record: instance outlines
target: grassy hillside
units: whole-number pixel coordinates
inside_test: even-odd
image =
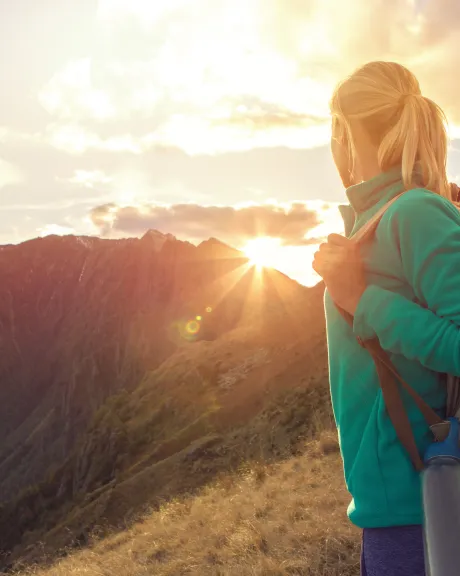
[[[3,507],[0,517],[1,541],[17,542],[9,557],[10,565],[22,560],[29,563],[43,561],[43,555],[49,559],[70,546],[87,545],[91,532],[96,528],[102,533],[127,527],[141,510],[159,508],[166,502],[185,495],[193,495],[222,475],[235,473],[242,466],[283,461],[303,451],[304,444],[332,422],[324,363],[324,344],[317,351],[317,361],[308,367],[307,358],[294,348],[282,351],[273,350],[270,356],[280,362],[278,370],[272,365],[246,367],[247,373],[236,382],[231,393],[225,387],[221,390],[196,376],[195,369],[187,374],[187,381],[161,379],[162,368],[150,375],[140,388],[130,395],[113,397],[96,414],[93,422],[65,469],[56,475],[60,486],[55,485],[54,477]],[[80,482],[82,487],[72,498],[65,497],[65,485]],[[182,363],[178,362],[164,368],[166,376],[172,370],[175,375],[181,372]],[[185,365],[189,365],[189,354],[200,354],[200,347],[192,347],[185,354]],[[238,352],[244,358],[255,357],[249,346]],[[241,360],[234,350],[236,358],[230,363],[241,368]],[[261,377],[260,368],[265,368],[270,376]],[[213,343],[202,344],[212,350]],[[179,391],[177,386],[186,390],[189,395]]]
[[[302,444],[301,454],[279,462],[248,463],[235,472],[221,475],[194,496],[179,497],[144,515],[130,527],[101,539],[97,535],[91,536],[88,546],[58,561],[49,569],[32,568],[18,572],[22,576],[100,576],[131,575],[179,576],[185,574],[224,576],[353,576],[359,575],[359,533],[348,521],[345,514],[348,498],[342,481],[342,469],[335,434],[324,430],[317,438]]]
[[[33,553],[16,557],[16,572],[22,576],[119,575],[248,575],[350,576],[359,574],[359,531],[353,528],[345,516],[349,497],[344,486],[341,460],[329,407],[327,383],[324,377],[313,376],[290,390],[281,390],[268,399],[264,407],[249,420],[222,433],[201,430],[201,436],[181,449],[178,445],[164,459],[146,458],[111,486],[95,490],[69,512],[64,523],[44,535],[31,533],[26,539]],[[69,534],[78,534],[81,538],[69,544]],[[36,545],[37,539],[42,542],[40,552]]]

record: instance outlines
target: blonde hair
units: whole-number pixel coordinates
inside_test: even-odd
[[[401,165],[403,181],[406,189],[413,188],[417,179],[426,188],[451,200],[451,189],[446,177],[446,166],[447,150],[446,117],[438,105],[422,95],[419,84],[415,76],[403,66],[393,62],[376,61],[364,65],[338,85],[333,95],[330,105],[333,122],[333,134],[343,144],[347,144],[353,170],[356,160],[356,153],[349,123],[358,120],[378,149],[378,162],[380,169],[384,172],[397,165]]]

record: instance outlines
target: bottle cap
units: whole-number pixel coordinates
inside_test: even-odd
[[[460,451],[459,440],[460,424],[458,418],[452,417],[447,419],[450,423],[449,433],[446,439],[440,442],[433,442],[427,449],[424,456],[424,462],[427,463],[431,460],[438,457],[449,458],[460,461]]]

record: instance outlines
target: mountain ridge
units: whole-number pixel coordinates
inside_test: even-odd
[[[326,368],[321,286],[308,290],[274,270],[259,270],[249,265],[247,258],[224,243],[211,238],[197,247],[168,236],[158,249],[156,233],[140,239],[114,240],[46,237],[0,251],[0,271],[4,280],[0,288],[0,357],[9,359],[0,367],[0,485],[3,504],[0,525],[0,547],[8,565],[25,557],[34,562],[39,556],[37,541],[45,542],[48,554],[56,553],[76,541],[84,541],[89,530],[107,522],[114,526],[143,505],[200,486],[225,468],[237,466],[242,457],[256,457],[247,433],[260,437],[261,446],[271,425],[283,416],[269,410],[273,396],[298,394],[298,413],[312,413],[305,403],[311,394],[327,407]],[[274,458],[280,445],[290,446],[299,430],[311,429],[311,423],[298,421],[294,400],[288,402],[291,418],[298,423],[290,430],[290,421],[278,425],[285,431],[274,444],[263,449]]]

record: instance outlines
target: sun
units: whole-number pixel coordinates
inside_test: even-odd
[[[280,240],[277,238],[263,237],[259,237],[249,241],[246,245],[243,250],[245,254],[250,260],[250,264],[259,267],[276,267],[277,258],[280,247]]]

